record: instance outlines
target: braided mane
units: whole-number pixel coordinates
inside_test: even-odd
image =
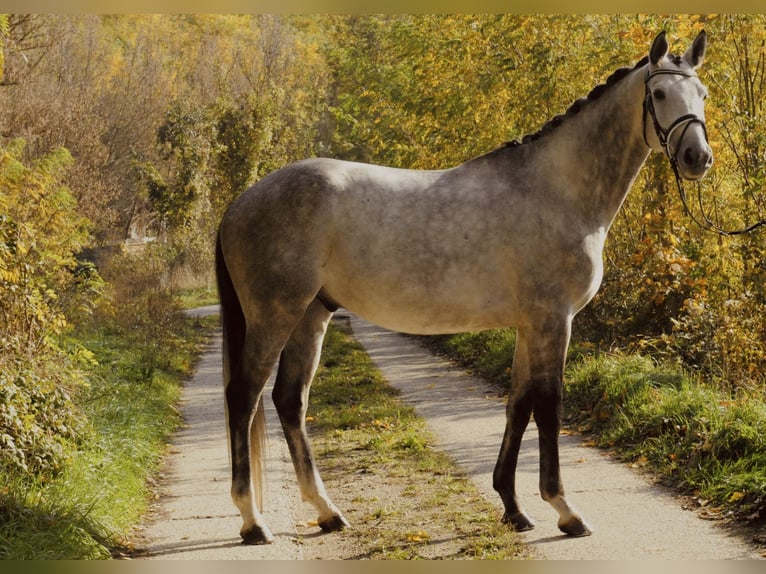
[[[555,116],[545,124],[540,130],[534,133],[525,135],[521,140],[515,139],[504,144],[504,147],[516,147],[534,141],[547,134],[557,127],[568,118],[580,112],[589,103],[599,99],[602,95],[608,91],[616,84],[634,70],[644,66],[648,61],[647,55],[632,67],[623,67],[618,69],[608,77],[605,83],[598,85],[591,90],[585,98],[581,98],[575,101],[567,110],[564,114],[560,114]]]

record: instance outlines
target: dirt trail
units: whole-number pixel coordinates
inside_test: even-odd
[[[300,559],[306,556],[333,557],[333,546],[344,542],[336,535],[319,535],[319,529],[309,523],[315,511],[301,501],[289,456],[270,396],[266,401],[269,441],[265,516],[275,536],[275,543],[265,546],[243,546],[237,534],[241,522],[229,496],[229,470],[221,382],[220,337],[214,338],[192,379],[185,388],[182,406],[185,426],[174,439],[156,504],[146,525],[136,538],[137,557],[161,559]],[[610,461],[601,451],[580,446],[581,438],[563,435],[561,455],[564,481],[571,501],[580,509],[595,531],[591,538],[571,539],[557,531],[555,513],[537,494],[537,442],[534,425],[530,425],[520,455],[518,475],[519,493],[530,514],[537,520],[537,528],[524,536],[542,559],[698,559],[759,558],[755,549],[682,508],[672,495],[648,482],[623,465]],[[491,486],[491,475],[504,427],[504,405],[494,389],[443,359],[433,356],[410,338],[379,329],[351,315],[349,319],[355,335],[392,385],[402,390],[404,399],[413,404],[438,436],[442,447],[470,474],[486,498],[499,506],[499,499]],[[215,307],[204,309],[205,313],[217,312]]]

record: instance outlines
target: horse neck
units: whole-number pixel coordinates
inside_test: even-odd
[[[560,141],[551,143],[548,154],[556,166],[554,177],[562,177],[567,179],[561,187],[580,211],[582,220],[596,227],[608,229],[614,219],[649,152],[643,137],[643,108],[645,68],[641,67],[631,72],[606,91],[599,99],[592,101],[579,112],[566,120],[559,128]],[[551,150],[559,162],[550,156]],[[551,139],[559,135],[551,133]]]

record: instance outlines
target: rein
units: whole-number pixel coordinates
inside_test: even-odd
[[[643,135],[646,145],[651,148],[648,142],[646,131],[646,119],[647,113],[651,116],[655,132],[662,148],[671,165],[676,181],[680,198],[686,214],[698,225],[706,231],[711,231],[723,236],[734,236],[748,233],[766,224],[766,219],[762,219],[742,229],[730,230],[724,229],[710,219],[705,211],[702,200],[701,185],[697,182],[697,199],[702,220],[697,217],[689,207],[682,177],[679,172],[677,158],[678,150],[672,150],[670,143],[671,136],[676,129],[683,126],[678,142],[682,141],[689,126],[698,122],[702,127],[706,142],[708,141],[705,121],[694,114],[686,114],[678,118],[666,129],[662,128],[656,116],[652,94],[649,85],[649,81],[653,76],[666,74],[690,77],[695,75],[678,70],[659,69],[652,72],[647,72],[645,83],[645,97],[643,105]]]

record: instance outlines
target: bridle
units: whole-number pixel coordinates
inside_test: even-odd
[[[766,224],[765,218],[745,228],[736,230],[727,230],[722,228],[710,219],[703,207],[700,184],[697,185],[697,196],[702,222],[689,208],[682,178],[679,172],[677,156],[679,149],[672,149],[671,144],[671,137],[676,130],[682,128],[678,141],[678,148],[690,126],[695,123],[700,124],[707,144],[708,140],[705,121],[695,114],[691,113],[683,115],[672,122],[669,127],[663,128],[657,119],[652,92],[649,86],[649,79],[659,75],[675,75],[689,77],[696,77],[696,74],[684,71],[659,68],[651,72],[647,70],[645,81],[645,96],[643,104],[643,138],[647,146],[651,149],[646,133],[647,115],[651,117],[656,136],[663,150],[671,165],[684,209],[688,216],[703,229],[727,236],[744,234]]]
[[[674,120],[668,128],[663,128],[657,119],[652,92],[649,86],[650,78],[661,75],[675,75],[687,77],[696,77],[696,74],[678,70],[673,70],[660,68],[651,72],[647,71],[645,82],[645,96],[643,110],[643,135],[645,143],[650,147],[646,132],[646,117],[648,113],[651,117],[656,135],[665,154],[668,158],[677,177],[679,177],[677,162],[677,156],[678,150],[671,149],[671,136],[678,128],[683,128],[678,139],[679,144],[683,139],[689,127],[694,123],[701,124],[706,142],[708,141],[705,121],[693,113],[686,114]]]

